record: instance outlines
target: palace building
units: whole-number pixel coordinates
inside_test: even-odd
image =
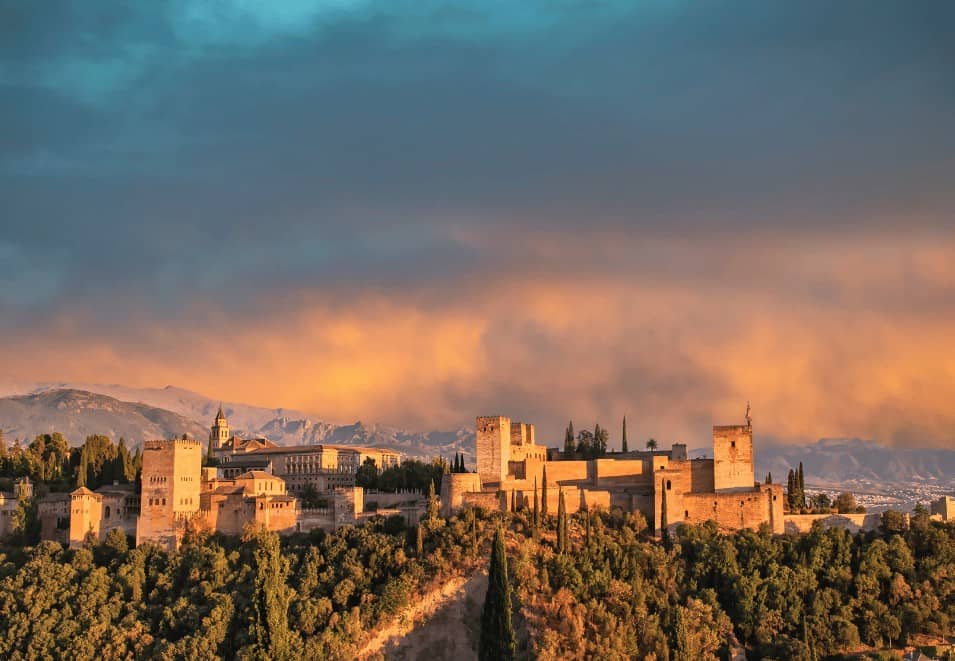
[[[251,470],[264,471],[283,478],[291,494],[300,494],[309,486],[322,493],[355,486],[355,476],[360,466],[368,459],[374,461],[379,472],[400,464],[400,454],[386,449],[341,445],[321,444],[290,446],[279,446],[264,438],[242,439],[231,433],[227,419],[220,407],[210,432],[209,441],[212,447],[212,454],[218,461],[223,477],[233,477]]]
[[[746,425],[713,426],[713,459],[689,459],[685,444],[674,444],[671,449],[608,454],[596,459],[577,459],[536,444],[533,425],[515,422],[504,416],[477,417],[476,421],[477,473],[451,474],[442,483],[442,503],[446,515],[470,504],[506,509],[513,500],[520,507],[532,507],[534,498],[543,498],[546,489],[548,511],[556,513],[559,494],[563,492],[568,513],[595,507],[642,513],[657,534],[682,522],[695,523],[714,520],[724,529],[756,528],[766,523],[774,533],[784,532],[783,490],[780,485],[757,483],[754,475],[752,426],[747,412]]]

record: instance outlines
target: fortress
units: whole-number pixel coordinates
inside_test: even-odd
[[[401,457],[391,450],[345,446],[318,445],[279,447],[265,439],[241,439],[230,434],[227,421],[220,407],[208,441],[221,465],[203,467],[204,444],[192,439],[152,440],[144,443],[140,490],[133,484],[105,485],[94,490],[82,486],[68,494],[51,494],[37,503],[42,538],[69,543],[75,549],[90,540],[103,541],[110,530],[118,529],[135,538],[137,544],[150,541],[175,551],[188,528],[237,535],[250,523],[282,534],[321,528],[329,530],[375,514],[364,512],[364,490],[354,486],[355,474],[365,458],[374,459],[379,470],[397,464]],[[310,486],[324,497],[326,506],[306,509],[299,498],[289,493],[290,487],[301,492]],[[386,507],[410,499],[408,494],[382,494],[375,501]],[[0,508],[14,510],[18,499],[0,493]],[[403,513],[413,519],[419,508],[408,506]],[[27,479],[21,490],[33,492]]]
[[[775,533],[784,533],[783,490],[781,485],[757,483],[754,476],[752,426],[747,413],[746,425],[713,426],[713,459],[688,459],[686,444],[675,444],[669,449],[607,454],[600,458],[580,460],[536,444],[533,425],[513,421],[503,416],[477,417],[476,422],[477,473],[448,474],[442,484],[442,506],[447,515],[469,504],[506,509],[513,500],[519,508],[532,507],[534,499],[546,496],[548,512],[556,512],[560,492],[564,493],[566,508],[571,512],[597,507],[616,508],[643,514],[656,534],[679,523],[699,523],[714,519],[723,529],[757,528],[765,523]]]

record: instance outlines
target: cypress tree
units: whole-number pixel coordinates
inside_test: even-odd
[[[541,502],[541,516],[546,518],[548,514],[547,493],[547,478],[546,463],[543,467],[542,479]]]
[[[537,479],[535,475],[534,482],[533,511],[533,521],[535,529],[540,525],[539,500]]]
[[[667,493],[665,488],[666,484],[666,480],[664,478],[661,482],[661,491],[662,495],[661,506],[661,535],[664,540],[669,540],[668,522],[667,501]]]
[[[567,524],[566,509],[564,495],[561,489],[559,493],[557,531],[557,547],[558,553],[563,553],[566,551],[567,541],[566,528]]]
[[[791,510],[795,509],[795,472],[790,468],[787,479],[787,491],[786,496]]]
[[[622,448],[621,448],[624,453],[628,452],[627,429],[626,416],[623,417],[622,434]]]
[[[588,509],[585,513],[585,539],[587,547],[589,548],[591,540],[591,515]]]
[[[433,520],[437,518],[439,514],[439,507],[438,500],[436,496],[434,480],[430,480],[428,502],[426,513],[426,515],[429,520]]]
[[[565,435],[564,453],[568,455],[574,454],[575,449],[575,442],[573,424],[570,420]]]
[[[770,472],[768,472],[766,478],[766,484],[772,484],[772,473]]]
[[[87,482],[89,468],[88,463],[87,448],[85,444],[81,447],[80,460],[76,475],[76,483],[78,488],[81,487],[86,486]]]
[[[508,661],[514,659],[516,651],[516,643],[512,620],[512,610],[503,527],[498,527],[494,540],[489,567],[488,586],[482,613],[479,646],[479,661]]]
[[[263,530],[256,535],[256,548],[254,553],[256,569],[252,599],[253,616],[249,632],[256,658],[266,658],[282,661],[297,658],[294,633],[289,629],[288,614],[291,591],[286,582],[289,570],[289,560],[281,554],[279,535]]]
[[[476,516],[474,508],[469,508],[470,533],[471,541],[472,553],[477,556],[478,548],[478,540],[477,531]]]
[[[416,527],[416,554],[419,558],[423,556],[424,535],[423,526],[419,523]]]
[[[515,489],[512,488],[511,493],[511,497],[510,508],[511,512],[517,512],[516,494]]]
[[[799,505],[802,509],[806,506],[805,495],[804,474],[803,465],[800,460],[798,471],[798,483]]]

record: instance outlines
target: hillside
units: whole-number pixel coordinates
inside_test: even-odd
[[[919,448],[889,448],[870,441],[855,439],[821,439],[814,444],[758,447],[756,453],[756,469],[758,479],[770,471],[779,479],[784,480],[788,470],[802,462],[809,483],[820,486],[862,482],[889,484],[907,484],[920,483],[946,485],[955,482],[955,450]]]
[[[33,394],[0,398],[0,425],[9,443],[17,438],[29,440],[38,434],[58,431],[74,444],[78,444],[90,434],[103,434],[115,439],[123,436],[129,444],[140,444],[143,440],[175,437],[186,433],[196,438],[204,439],[208,433],[203,425],[174,412],[140,403],[124,402],[108,396],[79,390],[63,389],[46,391]]]
[[[76,443],[90,433],[103,433],[115,438],[122,435],[131,443],[139,443],[142,439],[168,437],[186,432],[198,439],[205,439],[220,402],[195,392],[172,386],[161,388],[135,388],[114,384],[47,383],[43,384],[21,384],[15,392],[25,393],[0,398],[0,427],[9,438],[31,438],[39,433],[57,430]],[[351,445],[370,445],[395,449],[413,457],[451,456],[456,452],[462,452],[473,462],[473,431],[468,429],[445,431],[414,432],[377,424],[367,425],[360,421],[342,425],[324,421],[292,409],[257,407],[239,403],[221,402],[232,430],[244,437],[264,436],[280,445],[331,443]]]

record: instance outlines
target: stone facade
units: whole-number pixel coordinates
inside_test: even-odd
[[[140,511],[140,499],[133,484],[122,485],[115,484],[101,487],[94,491],[84,487],[79,488],[69,494],[69,529],[68,541],[71,548],[79,548],[89,541],[96,543],[102,542],[111,529],[120,529],[127,535],[135,535],[137,530],[137,522]],[[38,506],[38,511],[41,522],[41,537],[44,530],[55,531],[60,525],[56,498],[48,505],[45,498]],[[55,516],[57,520],[56,526],[50,521],[43,521]]]
[[[943,522],[955,521],[955,497],[949,496],[943,496],[932,502],[930,506],[930,513],[939,517]]]
[[[609,455],[591,460],[563,459],[560,451],[548,450],[534,442],[532,425],[513,423],[505,416],[483,416],[476,418],[477,474],[452,475],[441,488],[444,511],[449,514],[468,504],[481,503],[487,506],[496,501],[506,508],[513,499],[520,507],[533,506],[535,478],[540,499],[543,494],[544,468],[546,464],[548,510],[556,513],[559,494],[563,491],[568,511],[599,507],[643,513],[656,533],[682,522],[693,523],[714,520],[725,529],[755,528],[766,523],[776,533],[784,532],[782,486],[758,484],[754,479],[752,425],[717,426],[713,428],[713,459],[688,459],[686,444],[674,444],[672,449]]]
[[[386,449],[354,446],[322,444],[291,446],[278,446],[264,438],[242,439],[230,433],[228,423],[220,407],[214,424],[211,428],[209,441],[224,477],[232,478],[250,470],[262,470],[284,478],[291,494],[300,494],[310,486],[320,493],[330,493],[338,489],[355,487],[356,472],[367,459],[373,460],[379,472],[400,464],[400,454]]]
[[[141,510],[136,532],[137,545],[146,540],[174,550],[178,547],[188,522],[199,514],[200,504],[202,446],[197,440],[170,440],[148,441],[144,444],[143,454]]]

